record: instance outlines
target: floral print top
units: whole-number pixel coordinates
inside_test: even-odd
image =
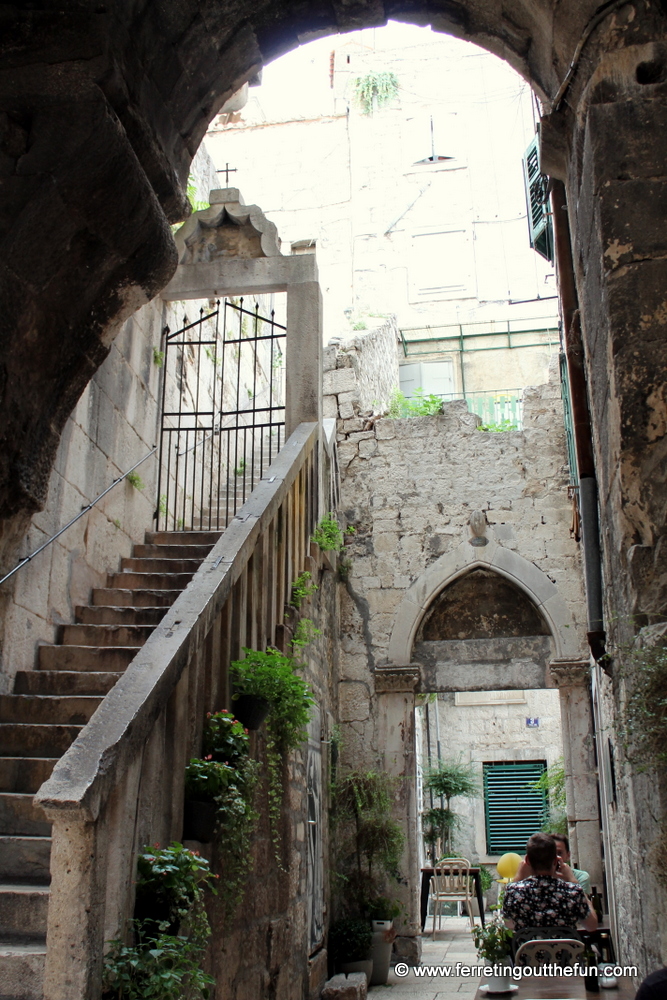
[[[505,918],[512,918],[516,930],[526,927],[575,927],[578,921],[586,918],[590,912],[583,888],[577,883],[566,882],[553,876],[537,875],[508,885],[504,897],[502,913]]]

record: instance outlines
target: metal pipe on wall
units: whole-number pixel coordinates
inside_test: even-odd
[[[551,197],[556,259],[563,316],[564,344],[569,380],[577,470],[588,625],[587,638],[591,652],[596,661],[600,661],[605,652],[605,634],[603,624],[602,579],[597,487],[585,374],[583,344],[581,333],[578,301],[575,283],[565,187],[561,181],[553,180]]]

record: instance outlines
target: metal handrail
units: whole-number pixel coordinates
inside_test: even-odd
[[[0,586],[10,578],[21,568],[29,562],[40,553],[75,523],[112,489],[123,480],[152,455],[157,451],[157,444],[149,452],[129,469],[119,477],[90,503],[81,509],[82,510],[62,528],[35,550],[27,556],[20,560],[15,567],[0,579]]]

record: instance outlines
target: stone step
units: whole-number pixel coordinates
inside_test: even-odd
[[[114,646],[142,646],[153,631],[155,626],[134,625],[85,625],[76,624],[62,626],[62,645]]]
[[[64,754],[81,730],[82,726],[76,725],[35,725],[11,723],[0,723],[0,756],[15,757],[34,757],[59,758]]]
[[[34,793],[0,792],[0,834],[37,837],[49,837],[51,833],[51,825],[42,810],[33,804]],[[0,919],[0,929],[5,927]]]
[[[90,606],[77,606],[75,610],[76,622],[82,624],[118,624],[141,625],[158,625],[167,610],[163,607],[138,607]]]
[[[107,587],[136,590],[141,589],[184,590],[194,575],[194,572],[173,574],[165,573],[118,572],[107,575]]]
[[[135,544],[133,548],[133,557],[138,558],[158,558],[195,560],[203,561],[213,547],[213,543],[206,545],[187,545],[167,544],[161,545]]]
[[[95,588],[92,593],[92,604],[96,606],[135,607],[161,607],[165,609],[171,606],[182,591],[177,589],[161,590],[141,590],[102,588]]]
[[[0,835],[0,881],[19,882],[23,884],[34,883],[48,884],[50,880],[50,867],[51,837],[37,836]]]
[[[208,530],[182,530],[178,531],[166,531],[146,532],[145,537],[145,543],[152,545],[214,545],[222,534],[222,531]]]
[[[21,941],[3,940],[0,936],[0,1000],[42,1000],[44,987],[44,971],[46,951],[45,939],[25,942]]]
[[[140,649],[140,645],[98,647],[82,645],[41,645],[38,654],[38,669],[48,671],[89,671],[97,673],[118,672],[124,671]]]
[[[3,935],[22,937],[45,936],[46,932],[49,886],[35,886],[3,881],[0,885],[0,925]]]
[[[35,793],[49,777],[57,761],[55,757],[46,758],[38,757],[0,757],[0,791],[7,792]]]
[[[158,573],[173,574],[188,573],[195,574],[201,564],[201,559],[143,558],[126,557],[121,559],[121,572]]]
[[[69,696],[11,694],[13,695],[0,695],[0,722],[9,723],[86,725],[102,700],[102,696]]]
[[[76,671],[56,670],[33,670],[16,672],[14,693],[25,695],[74,695],[79,696],[107,694],[122,675],[122,671],[110,672]]]

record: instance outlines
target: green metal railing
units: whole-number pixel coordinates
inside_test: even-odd
[[[484,425],[488,425],[495,430],[521,430],[523,426],[523,402],[521,389],[509,389],[505,390],[488,390],[457,393],[431,394],[447,402],[465,399],[469,411],[476,414],[481,418]]]
[[[400,330],[404,357],[434,353],[465,352],[559,346],[559,333],[557,320],[551,322],[538,319],[512,320],[404,328]],[[500,343],[488,345],[488,338],[500,339]],[[473,343],[482,339],[481,345]]]

